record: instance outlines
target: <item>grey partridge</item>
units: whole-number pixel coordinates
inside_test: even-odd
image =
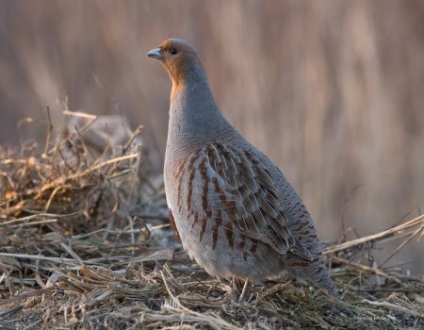
[[[266,280],[279,278],[287,271],[309,279],[336,300],[341,300],[325,266],[320,243],[311,217],[300,198],[279,169],[261,152],[254,147],[224,118],[215,102],[208,84],[206,72],[194,48],[188,43],[180,39],[173,38],[164,41],[159,47],[150,51],[147,56],[159,60],[169,75],[172,82],[172,88],[170,98],[169,125],[164,168],[165,189],[170,218],[187,253],[192,258],[211,275],[218,278],[239,279],[246,282],[261,283]]]

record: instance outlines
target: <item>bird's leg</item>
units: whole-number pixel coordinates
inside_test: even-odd
[[[248,279],[246,279],[244,283],[244,285],[242,291],[238,300],[240,302],[242,302],[244,299],[248,290],[250,283]]]

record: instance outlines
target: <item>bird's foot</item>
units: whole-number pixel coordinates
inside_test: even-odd
[[[231,280],[232,286],[232,290],[231,294],[233,297],[233,299],[238,301],[239,302],[246,301],[250,299],[251,297],[250,290],[252,286],[250,281],[247,279],[243,281],[244,280],[237,279],[233,279]]]

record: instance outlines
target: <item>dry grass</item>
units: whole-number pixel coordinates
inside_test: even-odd
[[[57,135],[51,125],[44,153],[38,153],[33,143],[22,144],[17,150],[0,149],[0,297],[0,323],[2,329],[76,328],[93,329],[252,329],[302,328],[323,329],[335,328],[358,329],[419,329],[424,327],[424,279],[410,276],[398,268],[377,267],[372,257],[374,248],[383,249],[388,240],[399,240],[399,247],[395,253],[411,240],[420,238],[424,231],[424,215],[377,234],[327,246],[326,250],[332,269],[332,277],[343,294],[344,302],[339,304],[327,298],[322,292],[297,281],[271,282],[252,290],[245,301],[238,302],[231,284],[211,278],[189,259],[174,239],[167,224],[165,201],[160,179],[150,176],[148,159],[141,157],[140,129],[133,133],[117,118],[98,118],[66,112],[79,120],[72,121],[67,135]],[[102,134],[102,121],[120,123],[119,132],[126,132],[127,141]]]

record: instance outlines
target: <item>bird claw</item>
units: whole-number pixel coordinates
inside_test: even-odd
[[[250,299],[251,298],[247,296],[250,292],[251,284],[249,280],[248,279],[244,280],[243,286],[241,289],[241,285],[243,281],[243,280],[236,279],[232,279],[231,281],[232,287],[231,295],[233,299],[239,302],[242,302]]]

